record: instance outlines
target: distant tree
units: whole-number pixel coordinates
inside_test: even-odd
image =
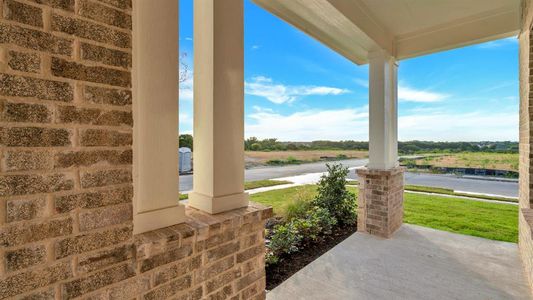
[[[193,148],[193,136],[189,134],[182,134],[184,135],[179,135],[179,147],[187,147],[191,149],[192,152]]]
[[[259,140],[255,137],[251,137],[247,139],[246,139],[244,143],[245,150],[253,150],[252,147],[252,145],[259,142]]]

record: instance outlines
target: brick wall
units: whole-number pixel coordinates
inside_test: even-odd
[[[359,177],[359,192],[357,214],[358,212],[358,231],[366,232],[384,237],[389,237],[400,227],[403,222],[403,178],[404,168],[400,167],[389,170],[379,170],[357,169],[357,173]]]
[[[519,170],[520,174],[519,183],[519,246],[524,267],[533,291],[533,209],[533,198],[531,194],[531,176],[533,167],[531,157],[531,149],[532,147],[531,138],[533,134],[530,121],[533,120],[533,93],[531,90],[531,84],[533,84],[533,73],[530,63],[533,57],[533,53],[531,47],[531,42],[533,39],[531,29],[533,21],[533,7],[530,0],[524,0],[522,3],[522,31],[519,36],[520,48],[519,63],[520,85],[520,118],[519,133],[520,163]]]
[[[136,236],[132,235],[132,130],[131,55],[132,35],[131,0],[0,0],[0,298],[41,299],[69,299],[79,297],[90,299],[162,299],[171,295],[202,297],[212,295],[219,299],[235,295],[244,299],[262,296],[264,281],[262,224],[265,215],[259,207],[244,209],[214,219],[196,211],[188,210],[188,223]]]

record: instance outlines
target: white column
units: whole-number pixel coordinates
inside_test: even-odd
[[[244,59],[243,0],[194,0],[194,155],[194,185],[193,192],[189,194],[189,205],[210,213],[217,213],[247,206],[249,196],[244,191]]]
[[[133,145],[134,161],[133,165],[134,185],[134,233],[140,233],[180,223],[185,220],[185,207],[179,204],[178,143],[178,25],[178,0],[158,0],[156,6],[152,1],[136,0],[133,6],[133,112],[134,116]]]
[[[397,95],[397,70],[398,66],[396,60],[384,51],[376,51],[369,54],[369,160],[368,169],[374,169],[387,170],[398,166],[397,143],[397,124],[398,120],[397,107],[398,102]]]

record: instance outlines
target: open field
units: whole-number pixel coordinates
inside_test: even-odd
[[[406,193],[404,197],[405,213],[404,222],[462,234],[471,235],[496,240],[512,242],[517,242],[518,218],[518,206],[512,205],[480,202],[463,199],[429,195],[412,194]],[[272,206],[276,215],[284,216],[287,204],[298,199],[312,199],[316,192],[316,185],[306,185],[279,190],[275,190],[251,195],[251,200],[257,202]],[[357,187],[348,187],[349,190],[357,194]]]
[[[362,158],[368,157],[368,151],[350,150],[311,150],[307,151],[245,151],[245,161],[247,166],[260,165],[267,165],[269,161],[279,160],[282,161],[286,161],[292,159],[302,162],[302,163],[319,161],[322,157],[326,157],[330,159],[339,159]]]
[[[518,171],[519,157],[518,153],[497,153],[475,152],[467,152],[463,153],[439,154],[428,154],[428,156],[422,159],[415,160],[417,165],[432,165],[436,167],[458,167],[477,168],[494,169],[512,171]]]

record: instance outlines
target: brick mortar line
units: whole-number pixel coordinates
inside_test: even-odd
[[[131,164],[124,163],[122,164],[112,164],[104,159],[97,162],[89,166],[82,165],[76,166],[72,166],[65,168],[56,168],[54,167],[46,169],[42,169],[22,170],[4,171],[0,173],[0,176],[19,175],[41,175],[49,173],[59,173],[66,172],[66,173],[77,170],[81,171],[96,170],[117,169],[128,168]]]
[[[31,30],[36,31],[50,35],[57,38],[67,40],[71,42],[73,42],[75,36],[63,33],[59,37],[56,33],[60,33],[56,31],[45,31],[44,28],[39,27],[35,27],[27,24],[16,21],[3,18],[1,19],[0,20],[0,24],[3,24],[14,25],[22,28]],[[69,36],[66,39],[65,36]]]
[[[120,150],[132,150],[132,146],[93,146],[95,147],[89,146],[79,146],[73,147],[69,146],[55,147],[19,147],[21,146],[16,147],[12,147],[0,146],[0,149],[4,150],[4,152],[13,151],[30,151],[34,152],[43,151],[47,151],[51,152],[55,154],[56,153],[68,151],[87,151]],[[0,125],[1,127],[1,122]]]
[[[34,97],[20,97],[6,96],[0,95],[0,100],[5,100],[14,103],[35,104],[39,104],[47,106],[47,107],[56,105],[59,106],[76,106],[80,108],[90,108],[106,110],[111,111],[116,110],[114,111],[132,112],[132,105],[122,105],[102,104],[91,102],[85,100],[81,102],[66,102],[54,100],[40,100]]]
[[[0,199],[7,200],[12,200],[10,199],[16,200],[20,198],[26,198],[31,197],[31,199],[37,198],[40,196],[45,196],[49,194],[53,194],[53,196],[67,196],[73,194],[89,192],[93,191],[93,189],[112,189],[115,187],[131,186],[133,182],[129,182],[125,183],[121,183],[112,185],[101,186],[97,187],[85,188],[66,190],[48,193],[41,193],[31,194],[17,195],[1,196]]]
[[[130,15],[132,15],[132,9],[130,8],[120,8],[107,3],[96,0],[92,0],[88,2],[90,2],[97,3],[110,8],[126,13]]]
[[[129,34],[131,38],[133,30],[132,28],[130,29],[119,27],[99,21],[91,19],[82,15],[78,14],[79,8],[79,7],[75,7],[75,12],[71,12],[63,10],[55,9],[53,9],[52,20],[54,14],[59,15],[64,17],[68,17],[72,18],[77,19],[98,25],[102,26],[107,27],[110,29],[124,33]],[[76,6],[78,6],[79,1],[76,1]],[[132,22],[133,24],[133,20],[132,18]],[[132,17],[131,14],[130,17]],[[58,31],[53,31],[56,32]]]
[[[132,87],[125,87],[117,86],[101,83],[82,80],[77,79],[73,79],[51,75],[45,75],[37,73],[29,73],[7,69],[0,72],[2,74],[38,79],[72,84],[72,88],[74,93],[74,84],[79,83],[86,84],[90,84],[90,86],[106,88],[115,90],[132,91]],[[66,101],[54,100],[60,102],[74,102],[74,99],[70,101]],[[40,99],[35,97],[19,97],[22,98],[33,98]]]
[[[56,297],[59,295],[59,299],[65,299],[63,298],[62,297],[62,292],[61,287],[65,284],[71,282],[75,280],[84,278],[86,276],[78,275],[74,275],[75,270],[74,269],[75,262],[71,261],[70,266],[71,266],[72,276],[66,279],[56,281],[53,283],[38,289],[40,290],[46,290],[51,288],[52,287],[59,287],[59,294],[58,294],[56,290]],[[24,293],[15,295],[17,297],[21,297],[30,295],[36,292],[38,290],[37,289],[33,289],[29,291]],[[119,284],[125,282],[123,281],[128,280],[132,278],[134,278],[138,275],[135,275],[120,281],[119,281],[114,284]],[[75,298],[77,299],[80,297],[85,296],[94,292],[101,290],[102,289],[97,289],[99,290],[92,291],[88,293],[81,295]],[[112,267],[116,267],[120,264],[116,264],[111,267],[105,269],[111,269]],[[122,262],[125,264],[128,262]]]
[[[0,95],[0,101],[4,100],[11,103],[22,104],[30,104],[43,105],[52,110],[56,110],[60,107],[64,107],[73,106],[79,109],[98,109],[105,112],[110,112],[114,111],[121,112],[133,112],[131,107],[118,106],[99,104],[94,103],[85,101],[79,103],[65,102],[56,101],[50,100],[46,100],[20,99],[15,99],[9,96],[5,97]],[[43,122],[35,122],[34,124],[50,124]],[[10,123],[25,123],[23,122],[7,122]],[[6,121],[0,121],[1,123]]]
[[[100,62],[83,58],[80,54],[80,58],[70,58],[56,57],[57,58],[63,59],[67,61],[72,63],[72,62],[88,67],[99,67],[113,70],[131,73],[133,69],[132,66],[124,67],[123,67],[107,64]],[[51,54],[51,58],[55,57],[56,56],[53,54]],[[79,50],[81,55],[81,44]],[[53,76],[57,77],[58,76],[52,75],[50,76],[55,77]],[[78,81],[85,81],[83,80],[79,80],[75,79]]]
[[[123,133],[133,133],[133,128],[130,126],[120,126],[98,125],[85,124],[63,123],[42,123],[4,122],[0,122],[0,125],[6,129],[9,128],[25,128],[32,127],[54,129],[77,130],[85,130],[89,129],[102,130],[113,131]],[[9,149],[9,146],[3,146]],[[28,146],[29,149],[33,147]],[[40,147],[46,147],[45,145]],[[84,147],[90,147],[89,145]],[[49,147],[54,147],[53,145]],[[82,145],[78,147],[83,147]]]
[[[22,269],[9,272],[6,271],[2,279],[6,279],[6,278],[14,276],[27,272],[35,271],[40,269],[44,269],[56,264],[67,262],[67,261],[72,264],[71,257],[68,257],[64,258],[58,259],[51,262],[47,262],[43,264],[39,264],[35,265],[25,268]],[[33,288],[30,292],[35,290]],[[5,252],[7,252],[7,247]],[[19,296],[18,294],[15,296]]]

